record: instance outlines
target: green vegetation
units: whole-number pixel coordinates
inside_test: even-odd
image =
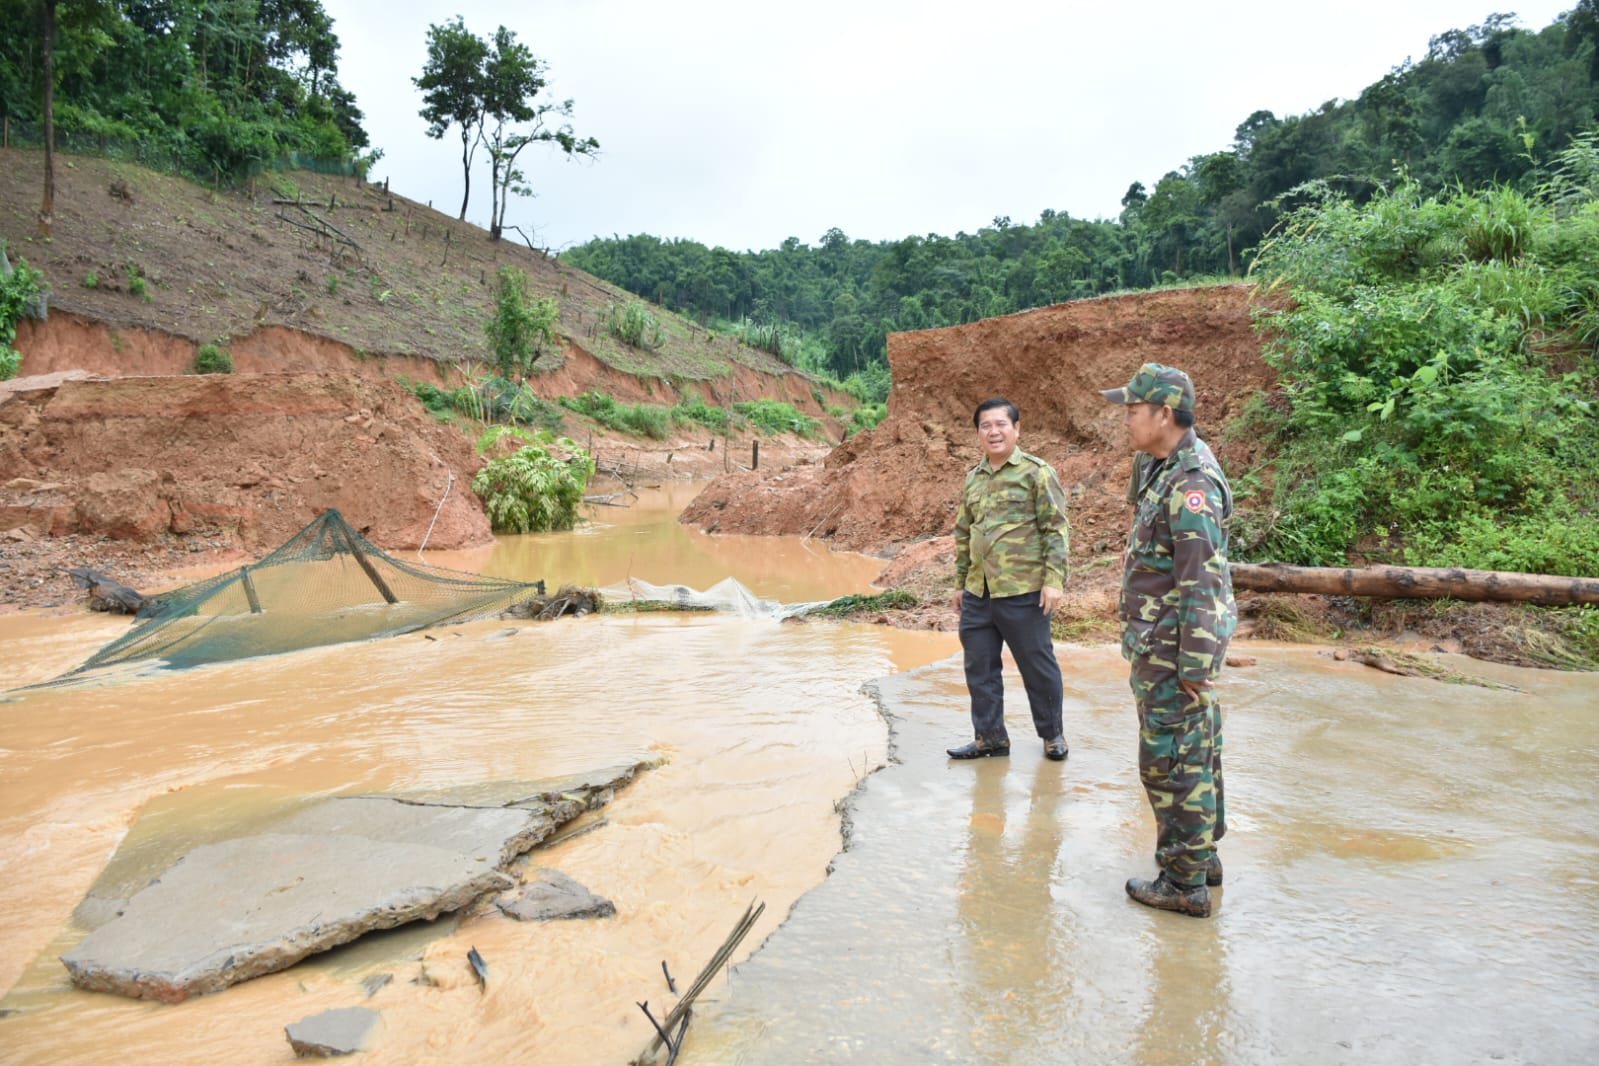
[[[18,324],[22,316],[35,310],[46,290],[42,272],[32,268],[20,256],[14,267],[7,270],[4,241],[0,241],[0,380],[8,380],[16,376],[21,366],[22,356],[14,347]]]
[[[502,266],[498,273],[498,287],[494,314],[484,327],[494,365],[501,378],[524,377],[548,347],[556,343],[555,326],[559,318],[559,306],[552,297],[529,297],[527,276],[520,270],[511,266]]]
[[[476,447],[483,453],[507,435],[529,442],[510,455],[488,461],[472,480],[473,491],[483,500],[494,532],[515,533],[569,530],[576,524],[577,510],[595,466],[589,453],[568,438],[557,438],[547,430],[529,431],[496,425],[483,434]]]
[[[98,273],[91,269],[85,275],[83,282],[84,287],[91,289],[96,289],[99,284]]]
[[[694,396],[670,408],[672,420],[677,423],[694,423],[705,427],[715,433],[726,434],[731,427],[731,417],[726,408],[706,404],[702,397]]]
[[[0,5],[0,115],[8,120],[12,143],[42,144],[45,107],[42,36],[46,13],[53,15],[53,115],[58,147],[96,151],[179,172],[205,182],[234,183],[291,157],[298,166],[323,161],[347,172],[368,140],[353,97],[337,83],[338,38],[320,1],[215,3],[192,0],[166,0],[158,4],[120,0],[71,5],[21,0]]]
[[[858,594],[841,597],[820,605],[803,610],[795,613],[809,617],[822,617],[845,618],[856,613],[903,609],[917,606],[920,602],[916,596],[904,590],[893,590],[878,594]]]
[[[530,144],[553,145],[568,157],[597,155],[599,144],[594,138],[578,138],[563,120],[572,115],[573,101],[541,102],[536,99],[547,84],[548,68],[502,24],[488,41],[468,31],[459,15],[453,22],[428,27],[427,59],[420,77],[411,80],[424,96],[421,117],[428,121],[427,135],[440,140],[451,126],[460,127],[464,189],[459,218],[464,221],[469,200],[472,158],[478,145],[484,145],[489,153],[491,178],[490,237],[497,242],[503,235],[508,197],[533,195],[525,175],[515,166],[518,155]]]
[[[560,397],[557,401],[561,406],[584,415],[609,428],[635,435],[661,440],[669,436],[672,423],[670,408],[653,404],[621,404],[607,394],[592,390],[576,397]]]
[[[1256,274],[1281,294],[1258,317],[1289,402],[1285,412],[1255,406],[1249,431],[1260,433],[1275,452],[1270,483],[1243,484],[1251,495],[1241,512],[1238,540],[1246,555],[1295,563],[1340,565],[1352,557],[1371,561],[1579,575],[1599,572],[1599,516],[1593,507],[1599,476],[1599,447],[1595,447],[1595,397],[1599,395],[1599,180],[1599,137],[1579,137],[1525,193],[1504,185],[1435,195],[1409,179],[1360,203],[1324,182],[1295,191],[1301,202],[1257,258]]]
[[[746,343],[775,352],[804,370],[845,378],[875,369],[886,375],[886,334],[961,324],[1029,308],[1113,292],[1243,277],[1262,243],[1284,214],[1304,204],[1303,184],[1316,178],[1359,204],[1393,180],[1396,159],[1424,195],[1500,182],[1523,191],[1594,118],[1599,96],[1599,0],[1579,0],[1568,15],[1541,30],[1519,29],[1510,15],[1491,15],[1483,24],[1439,33],[1421,59],[1404,63],[1348,101],[1330,101],[1308,115],[1280,117],[1262,109],[1242,118],[1230,145],[1176,164],[1152,185],[1130,181],[1117,219],[1081,219],[1048,209],[1030,224],[999,216],[971,233],[913,235],[892,241],[853,240],[835,227],[809,245],[792,236],[776,249],[744,253],[645,234],[595,240],[563,254],[562,259],[656,303],[707,322],[732,322]],[[882,394],[857,396],[864,404],[887,398]]]
[[[148,290],[147,280],[144,276],[141,268],[135,263],[131,261],[126,265],[129,292],[134,296],[142,299],[148,303],[151,299]]]
[[[790,403],[763,398],[755,401],[735,403],[734,410],[765,434],[794,433],[803,437],[815,439],[821,436],[821,424],[815,419],[802,413]]]
[[[847,436],[863,430],[874,428],[887,416],[887,403],[866,404],[858,408],[852,413],[846,432]]]
[[[659,319],[638,301],[631,301],[620,311],[614,303],[607,307],[607,329],[611,335],[636,348],[659,348],[663,342],[662,326]]]
[[[421,381],[402,381],[434,415],[448,422],[458,415],[480,422],[497,422],[509,425],[532,425],[558,434],[564,430],[564,415],[560,407],[538,396],[524,383],[514,383],[495,375],[446,389]]]
[[[230,374],[234,372],[234,363],[230,352],[225,348],[214,343],[206,343],[198,347],[192,371],[196,374]]]

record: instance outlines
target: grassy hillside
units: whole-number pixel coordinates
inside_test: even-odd
[[[509,240],[491,244],[484,230],[356,179],[295,172],[265,175],[240,190],[219,192],[124,162],[83,156],[58,156],[54,230],[50,239],[35,236],[42,170],[42,152],[0,148],[0,240],[44,274],[51,289],[50,305],[118,327],[137,326],[162,330],[203,343],[243,336],[264,325],[284,326],[341,341],[365,355],[414,355],[446,362],[481,360],[486,354],[483,325],[491,312],[497,271],[507,264],[526,272],[533,292],[559,301],[561,335],[612,368],[647,379],[706,381],[733,374],[740,367],[778,375],[795,372],[776,358],[652,306],[661,326],[659,347],[641,348],[624,343],[607,329],[613,307],[620,312],[639,298]],[[559,367],[560,355],[545,355],[537,370]]]

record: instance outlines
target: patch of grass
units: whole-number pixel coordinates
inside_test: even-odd
[[[90,289],[97,289],[99,282],[97,271],[91,270],[84,275],[83,286]]]
[[[561,406],[591,418],[605,426],[626,433],[658,440],[666,439],[670,434],[672,419],[670,409],[660,405],[648,404],[627,405],[618,403],[614,398],[604,393],[592,390],[577,397],[561,397],[557,401]]]
[[[763,398],[755,401],[737,403],[733,406],[736,412],[746,417],[753,426],[766,434],[793,433],[812,440],[821,436],[821,425],[819,421],[802,413],[790,403]]]
[[[192,372],[196,374],[230,374],[234,372],[234,364],[231,354],[226,348],[214,343],[199,345],[193,367]]]

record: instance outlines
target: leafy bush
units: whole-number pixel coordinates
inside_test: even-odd
[[[629,405],[617,403],[614,398],[602,392],[590,391],[578,397],[561,397],[557,401],[561,406],[591,418],[603,425],[622,432],[658,440],[669,437],[672,421],[671,410],[660,405],[646,404]]]
[[[588,452],[568,438],[557,438],[546,430],[532,432],[508,427],[492,427],[477,443],[481,453],[508,434],[530,442],[512,454],[489,461],[473,478],[472,489],[483,501],[495,532],[518,533],[567,530],[575,525],[583,495],[595,466]]]
[[[199,345],[192,370],[196,374],[230,374],[234,372],[234,363],[230,352],[225,348],[213,343]]]
[[[726,408],[708,405],[701,396],[694,396],[679,403],[670,410],[672,421],[680,423],[694,423],[704,426],[716,433],[725,434],[729,429],[731,418]]]
[[[887,403],[865,404],[853,411],[847,430],[847,435],[852,435],[858,431],[875,428],[887,415]]]
[[[1558,209],[1546,196],[1499,188],[1432,198],[1403,183],[1362,205],[1324,190],[1286,218],[1281,233],[1262,248],[1255,268],[1276,294],[1256,318],[1268,341],[1268,360],[1279,370],[1290,410],[1252,412],[1274,452],[1274,491],[1242,499],[1240,529],[1244,552],[1300,564],[1341,565],[1353,556],[1372,561],[1577,574],[1594,573],[1599,560],[1599,517],[1595,507],[1599,452],[1592,444],[1598,376],[1585,330],[1599,295],[1599,206],[1564,189]],[[1571,362],[1572,343],[1588,347],[1590,358]]]
[[[821,424],[815,419],[802,413],[790,403],[764,398],[756,401],[736,403],[733,409],[748,419],[751,424],[764,433],[771,434],[789,432],[808,438],[815,438],[821,436]]]
[[[638,301],[631,301],[620,311],[614,303],[607,306],[608,331],[631,346],[642,348],[658,348],[665,342],[660,320]]]
[[[36,312],[46,291],[42,272],[30,267],[20,256],[15,266],[11,267],[4,253],[4,242],[0,242],[0,380],[8,380],[15,377],[21,366],[22,356],[14,347],[18,324],[23,314]]]
[[[488,341],[493,364],[502,378],[523,377],[548,347],[556,342],[555,325],[559,318],[559,304],[551,297],[529,297],[527,276],[515,267],[503,265],[498,274],[498,288],[494,313],[485,326],[485,334]]]
[[[130,294],[147,302],[151,300],[148,290],[147,280],[144,276],[140,267],[130,260],[126,268]]]

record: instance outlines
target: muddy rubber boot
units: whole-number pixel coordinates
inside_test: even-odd
[[[1205,884],[1212,887],[1223,885],[1223,867],[1218,853],[1214,854],[1207,865]]]
[[[1134,878],[1128,880],[1125,887],[1128,896],[1137,902],[1158,909],[1167,910],[1194,917],[1209,917],[1211,913],[1209,889],[1203,884],[1189,888],[1177,885],[1167,880],[1163,873],[1152,881]]]

